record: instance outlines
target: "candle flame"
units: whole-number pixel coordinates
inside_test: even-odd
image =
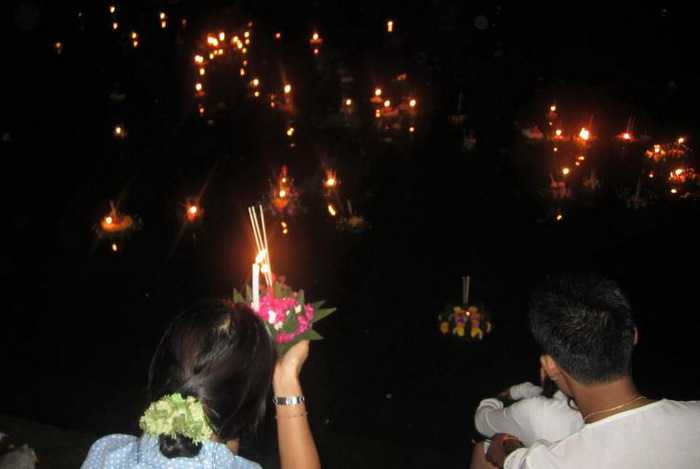
[[[200,67],[199,70],[199,74],[200,76],[204,76],[206,73],[206,69],[204,67]]]
[[[678,143],[679,144],[684,144],[685,140],[685,138],[681,137],[680,138],[679,137],[677,141]]]
[[[394,28],[394,23],[392,20],[388,20],[387,23],[387,32],[392,33]]]
[[[622,135],[623,140],[631,140],[632,138],[631,134],[628,132],[624,132]]]
[[[411,99],[409,102],[409,106],[412,108],[416,107],[417,103],[416,99]]]
[[[114,5],[110,5],[109,7],[109,11],[112,15],[113,14],[116,12],[116,7]]]
[[[374,92],[375,96],[379,97],[380,96],[382,95],[382,89],[380,88],[376,88]]]
[[[222,42],[226,40],[225,39],[226,36],[224,32],[220,32],[218,36],[218,40]]]
[[[279,197],[283,199],[286,198],[287,194],[287,192],[283,189],[279,191]]]
[[[277,40],[281,39],[281,33],[279,32],[278,31],[275,35],[275,39]]]
[[[288,137],[292,137],[295,131],[296,130],[292,127],[289,127],[286,132],[286,133]]]
[[[678,192],[676,188],[672,188],[671,191],[672,194],[676,194]]]
[[[563,167],[562,170],[562,174],[564,175],[568,175],[570,172],[570,168],[566,167]]]
[[[119,26],[117,22],[116,21],[112,23],[112,28],[113,30],[117,30]]]
[[[349,98],[345,100],[345,105],[348,107],[352,106],[352,99],[349,99]]]
[[[109,225],[111,225],[113,222],[113,218],[111,216],[107,216],[106,218],[105,216],[105,223]]]
[[[251,83],[252,83],[252,86],[257,87],[259,86],[260,82],[258,78],[254,78]]]
[[[561,214],[557,214],[556,216],[556,220],[559,221],[561,221],[563,219],[563,215]]]
[[[416,132],[415,131],[415,127],[414,126],[410,126],[409,128],[409,132],[412,133]]]
[[[285,84],[284,89],[284,93],[287,94],[291,93],[292,89],[292,88],[291,84]]]
[[[334,217],[337,215],[337,212],[333,204],[328,204],[327,208],[330,215]]]
[[[579,136],[583,141],[588,141],[590,138],[590,131],[584,127],[580,129]]]
[[[387,99],[387,100],[384,101],[384,107],[386,108],[390,108],[391,106],[391,101]]]
[[[112,243],[111,248],[113,252],[117,252],[118,251],[118,247],[116,243]]]
[[[550,112],[556,112],[557,108],[556,105],[551,105],[550,108]]]
[[[560,129],[556,129],[555,134],[558,138],[559,137],[562,135],[562,130]]]

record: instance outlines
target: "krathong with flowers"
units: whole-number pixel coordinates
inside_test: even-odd
[[[234,302],[248,304],[259,317],[263,320],[277,347],[278,352],[281,356],[294,345],[302,340],[319,340],[323,337],[312,328],[313,324],[333,313],[336,308],[323,307],[325,300],[307,303],[303,290],[294,290],[286,284],[282,278],[276,277],[272,272],[270,261],[269,250],[262,206],[257,209],[249,207],[249,214],[258,252],[252,268],[253,275],[251,285],[246,285],[242,293],[234,289],[233,298]],[[261,273],[267,286],[261,288],[259,281]]]

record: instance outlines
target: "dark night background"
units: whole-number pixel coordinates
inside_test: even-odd
[[[317,327],[327,339],[314,345],[303,375],[314,433],[325,467],[466,467],[473,433],[472,416],[478,401],[510,384],[537,379],[537,350],[525,324],[528,293],[547,272],[594,270],[618,280],[632,300],[640,333],[633,372],[642,392],[651,397],[698,399],[697,335],[698,206],[694,199],[660,199],[639,211],[627,209],[617,195],[634,183],[645,144],[634,145],[625,152],[608,143],[633,115],[639,131],[661,140],[698,137],[698,73],[695,65],[696,23],[687,6],[568,3],[550,4],[441,1],[408,2],[183,2],[117,2],[121,31],[113,33],[106,2],[12,2],[3,4],[2,109],[0,118],[4,239],[0,259],[5,305],[0,324],[0,413],[98,434],[137,433],[137,421],[145,406],[146,365],[165,325],[182,308],[203,296],[228,296],[247,280],[254,250],[245,208],[264,197],[281,164],[287,164],[301,191],[304,211],[289,219],[290,235],[271,232],[273,263],[296,286],[340,309]],[[280,116],[250,100],[234,66],[207,77],[211,92],[226,106],[212,112],[213,126],[195,114],[192,57],[206,32],[238,29],[250,19],[255,22],[251,60],[273,82],[283,69],[294,86],[298,109],[296,148],[287,147]],[[555,100],[570,123],[593,120],[601,141],[588,154],[604,185],[593,201],[574,196],[561,223],[551,220],[551,203],[540,194],[548,185],[546,144],[525,144],[514,123],[541,122],[546,108]],[[384,141],[373,128],[368,102],[372,89],[404,71],[421,107],[415,136]],[[443,306],[459,302],[463,274],[471,274],[473,299],[489,307],[496,325],[493,333],[480,343],[463,343],[438,335],[436,317]],[[339,231],[326,212],[319,187],[325,166],[337,169],[343,194],[372,226],[361,234]],[[91,227],[107,212],[109,199],[142,218],[143,226],[114,255]],[[351,92],[363,122],[358,129],[330,129],[321,123],[338,108],[341,96],[336,69],[342,62],[356,79]],[[261,432],[244,444],[243,453],[267,467],[277,467],[272,417]],[[195,238],[177,217],[183,202],[203,189],[204,221]],[[479,141],[473,152],[460,152],[461,131],[447,124],[462,91],[467,125]],[[325,38],[319,66],[309,51],[308,38],[315,29]],[[123,122],[129,133],[123,142],[112,137],[113,125]],[[156,16],[161,9],[168,11],[169,27],[161,31]],[[134,28],[143,44],[134,50],[125,36]],[[383,28],[387,17],[395,20],[398,30],[389,37]],[[114,103],[108,96],[116,89],[127,94],[123,103]],[[284,32],[281,46],[270,40],[275,30]],[[52,46],[56,40],[65,45],[59,56]]]

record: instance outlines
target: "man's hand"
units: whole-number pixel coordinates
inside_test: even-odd
[[[524,446],[518,439],[511,435],[503,433],[498,433],[492,438],[485,458],[491,463],[500,468],[503,468],[506,458],[511,452]]]

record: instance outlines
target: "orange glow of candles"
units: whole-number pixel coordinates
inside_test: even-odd
[[[108,10],[110,14],[114,14],[116,11],[116,6],[112,5],[111,4],[108,8]]]
[[[218,36],[218,40],[222,42],[226,40],[225,39],[226,36],[224,32],[219,32]]]
[[[561,221],[563,218],[563,214],[559,213],[557,213],[555,218],[557,222],[558,221]]]
[[[199,217],[200,211],[199,207],[196,205],[192,204],[187,207],[186,212],[186,217],[189,222],[193,222],[194,221]]]
[[[676,188],[672,188],[670,192],[673,194],[677,194],[677,192],[678,192]]]
[[[205,108],[202,104],[198,105],[198,111],[200,115],[200,116],[204,116],[205,112]]]
[[[254,87],[258,87],[260,84],[260,80],[258,78],[254,78],[251,82],[251,85]]]
[[[392,20],[388,20],[386,24],[387,30],[387,32],[392,33],[393,33],[394,29],[394,21]]]
[[[246,39],[250,37],[250,31],[245,31],[244,34],[244,38],[246,38]]]
[[[567,167],[563,167],[562,169],[562,173],[564,176],[569,175],[571,170]]]
[[[653,179],[655,176],[653,172],[650,172],[648,176],[651,179]]]
[[[204,76],[206,73],[206,69],[204,67],[200,67],[198,71],[198,72],[200,76]]]
[[[415,133],[415,128],[414,126],[410,126],[408,130],[409,130],[409,133]]]
[[[318,48],[314,48],[313,50],[313,54],[316,55],[320,54],[319,53],[319,49]]]
[[[391,106],[391,101],[387,99],[387,100],[384,101],[384,107],[386,108],[390,108]]]
[[[326,188],[331,189],[337,187],[338,183],[338,182],[335,171],[329,170],[327,171],[326,172],[326,177],[323,183]]]
[[[116,21],[112,23],[112,29],[116,31],[117,29],[118,31],[119,26],[118,21],[117,23]]]
[[[549,109],[550,109],[550,112],[556,112],[557,108],[557,106],[555,105],[551,105]]]
[[[113,252],[117,252],[118,250],[118,245],[116,243],[112,243],[111,248]]]
[[[558,152],[558,147],[553,147],[553,151],[556,152]]]
[[[283,198],[282,199],[286,198],[287,194],[286,190],[282,189],[281,189],[278,194],[279,198]]]
[[[417,104],[417,100],[415,99],[410,99],[409,103],[409,107],[414,108],[415,108]]]
[[[590,138],[590,131],[584,127],[580,130],[579,134],[579,138],[584,141],[584,142],[589,140]]]
[[[106,216],[108,217],[105,217],[104,221],[106,225],[112,225],[114,220],[113,219],[111,216]]]
[[[345,106],[347,107],[351,107],[352,105],[352,99],[348,98],[345,101]]]
[[[240,76],[244,76],[246,75],[246,71],[245,68],[240,68],[239,72]]]
[[[661,152],[661,145],[657,144],[656,143],[653,147],[654,149],[654,153],[658,153],[657,154]]]
[[[247,54],[248,49],[244,47],[241,49],[241,53],[243,54]]]
[[[213,47],[217,47],[219,46],[219,42],[217,38],[213,36],[208,36],[207,39],[207,44]]]
[[[328,211],[331,216],[334,217],[337,215],[337,212],[334,206],[334,205],[329,203],[327,206]]]
[[[380,109],[376,109],[375,112],[375,118],[380,118],[381,116],[381,111]]]
[[[288,233],[288,224],[284,221],[283,220],[280,224],[282,229],[282,233],[285,235],[289,234]]]
[[[555,136],[557,137],[561,137],[562,135],[562,130],[560,129],[556,129],[555,132]]]
[[[585,156],[583,155],[579,155],[577,158],[578,161],[583,161],[585,160]]]
[[[683,137],[681,137],[677,139],[677,143],[681,145],[685,143],[685,138]]]
[[[61,55],[63,48],[63,43],[59,41],[56,41],[53,46],[57,54]]]
[[[244,44],[246,45],[250,45],[251,42],[250,39],[245,39]]]
[[[289,127],[286,132],[286,135],[291,138],[294,135],[295,131],[294,127]]]
[[[212,60],[214,59],[215,55],[214,53],[210,53],[209,55],[209,59]]]
[[[260,92],[256,90],[254,93],[254,97],[258,98],[260,96]]]
[[[274,36],[274,37],[276,40],[280,40],[282,36],[283,35],[279,32],[276,32]]]
[[[289,84],[285,84],[284,87],[284,93],[286,94],[290,94],[292,90],[292,86]]]
[[[632,140],[632,135],[628,132],[624,132],[621,136],[622,139],[628,141]]]
[[[126,130],[123,125],[119,124],[118,124],[114,126],[114,131],[113,129],[112,133],[114,136],[114,138],[120,139],[120,140],[125,138],[126,136]]]
[[[197,82],[195,85],[195,90],[199,93],[201,93],[203,90],[203,86],[201,82]]]
[[[380,97],[382,94],[382,89],[380,88],[376,88],[374,92],[374,95],[378,97]]]

